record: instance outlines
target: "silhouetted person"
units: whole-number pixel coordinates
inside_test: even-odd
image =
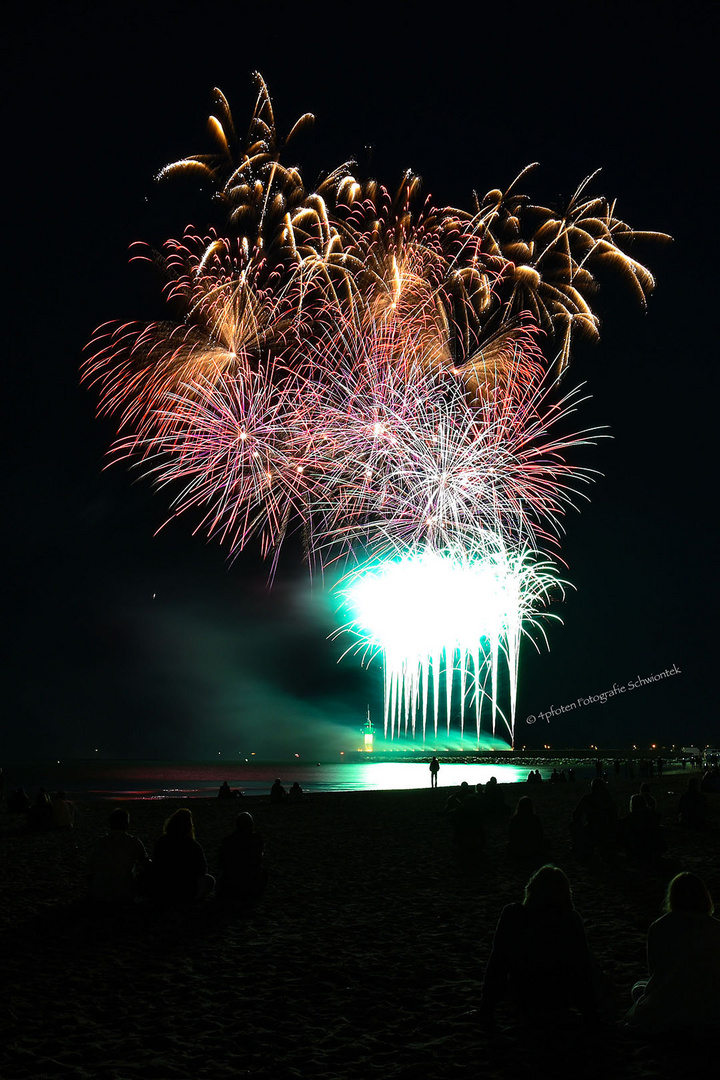
[[[91,858],[90,897],[92,901],[102,903],[132,903],[136,897],[139,876],[149,862],[144,846],[137,837],[129,835],[129,815],[124,809],[116,808],[110,814],[108,820],[109,831],[95,843]]]
[[[280,778],[277,778],[273,784],[270,791],[270,803],[277,804],[284,802],[287,796],[287,793],[281,782]]]
[[[705,795],[700,791],[698,779],[694,777],[688,781],[687,789],[681,796],[678,803],[678,811],[679,823],[685,827],[698,830],[704,829],[707,825],[707,801]]]
[[[495,777],[491,776],[487,782],[483,790],[483,804],[486,817],[492,818],[508,817],[512,811],[505,801],[504,793],[502,788],[498,783]]]
[[[521,1021],[543,1025],[552,1024],[577,1007],[588,1022],[596,1019],[597,1009],[592,979],[592,962],[582,922],[573,905],[570,884],[563,871],[549,864],[539,869],[528,881],[523,902],[506,906],[503,910],[494,935],[492,951],[485,973],[480,1011],[481,1020],[486,1025],[492,1025],[495,1008],[508,990],[514,1000]]]
[[[12,791],[7,800],[7,808],[10,813],[28,813],[31,807],[30,799],[24,788],[19,788]]]
[[[480,850],[485,846],[484,814],[484,799],[482,795],[482,785],[478,785],[460,800],[454,815],[453,839],[459,847],[467,853]]]
[[[36,831],[48,831],[54,828],[55,822],[50,798],[45,789],[41,788],[38,793],[35,802],[28,811],[28,823],[31,830]]]
[[[229,799],[233,798],[233,793],[227,781],[223,781],[223,782],[218,791],[217,796],[220,799]]]
[[[264,891],[267,883],[267,875],[262,866],[264,843],[262,836],[255,828],[252,814],[242,813],[236,817],[234,832],[223,840],[219,851],[218,866],[220,871],[218,893],[221,899],[231,900],[250,905],[256,903]]]
[[[438,775],[440,768],[439,760],[433,755],[429,768],[431,779],[431,787],[435,789],[438,785]]]
[[[151,898],[161,903],[191,903],[202,899],[211,893],[214,886],[214,879],[207,872],[207,862],[202,848],[195,838],[194,825],[190,809],[183,808],[178,810],[166,820],[163,834],[157,842],[154,849],[151,872],[149,876]]]
[[[704,772],[699,789],[703,792],[716,792],[720,791],[720,771],[716,764]]]
[[[443,813],[450,816],[454,816],[466,798],[473,793],[473,789],[471,789],[466,781],[463,781],[455,791],[451,792],[446,801],[443,809]]]
[[[646,782],[641,784],[639,793],[642,795],[649,809],[653,811],[657,811],[657,806],[656,801],[651,792],[650,785]]]
[[[618,835],[620,843],[629,857],[642,862],[653,862],[660,858],[666,846],[659,817],[656,811],[650,809],[644,797],[640,794],[636,794],[631,797],[629,811],[618,823]]]
[[[288,802],[295,804],[299,803],[302,800],[304,792],[299,782],[294,781],[288,793]]]
[[[703,881],[693,873],[681,873],[674,877],[668,887],[665,903],[665,914],[650,926],[647,938],[647,961],[649,978],[636,983],[632,991],[633,1005],[625,1020],[628,1024],[646,1033],[691,1032],[720,1027],[720,922],[713,917],[713,901]]]
[[[540,819],[535,812],[532,800],[529,796],[522,796],[519,801],[515,812],[508,821],[508,853],[512,858],[522,861],[542,861],[545,846],[544,841],[543,827]]]
[[[53,824],[55,829],[69,830],[73,828],[74,824],[76,810],[75,806],[67,797],[65,791],[59,790],[51,799],[51,803],[53,818]]]
[[[617,811],[606,784],[601,778],[597,777],[592,781],[590,792],[581,798],[573,812],[570,829],[573,854],[590,855],[597,850],[608,850],[613,844],[615,839]]]

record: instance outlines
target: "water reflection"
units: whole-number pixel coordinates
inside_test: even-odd
[[[339,785],[334,790],[399,790],[430,787],[430,776],[428,763],[418,763],[372,762],[374,763],[350,764],[341,767],[337,779]],[[526,781],[528,769],[506,764],[475,764],[441,763],[438,779],[438,787],[457,787],[464,781],[473,786],[479,783],[484,784],[493,776],[502,784]],[[553,770],[541,769],[544,779]]]
[[[39,785],[52,789],[62,785],[74,799],[145,799],[199,797],[213,797],[223,780],[250,796],[267,794],[274,779],[279,776],[288,788],[295,780],[308,792],[364,790],[404,790],[430,787],[429,759],[420,761],[385,762],[369,761],[318,764],[295,761],[256,764],[226,763],[197,764],[162,762],[75,762],[65,767],[55,765],[52,776],[45,775],[49,765],[37,763],[23,780],[18,777],[17,783],[33,790]],[[526,781],[530,765],[525,761],[522,766],[507,763],[477,764],[441,762],[438,787],[450,789],[458,786],[464,781],[471,785],[485,784],[492,775],[502,784]],[[549,766],[539,766],[543,779],[547,779],[553,769]]]

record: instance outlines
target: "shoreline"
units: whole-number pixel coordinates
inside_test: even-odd
[[[17,788],[24,788],[32,801],[40,788],[50,792],[65,791],[72,801],[129,801],[137,799],[213,798],[224,780],[251,799],[266,793],[278,775],[287,786],[297,780],[309,794],[331,791],[338,793],[360,790],[422,790],[429,778],[427,770],[431,755],[415,756],[410,761],[364,756],[336,763],[312,763],[299,760],[256,763],[205,762],[207,763],[108,761],[94,759],[71,762],[27,761],[7,764],[5,771],[6,797]],[[485,784],[492,774],[501,784],[524,783],[530,770],[539,769],[546,783],[553,768],[567,772],[572,769],[578,783],[595,776],[595,755],[576,757],[545,754],[544,758],[537,755],[472,756],[439,756],[441,788],[457,786],[463,781]],[[633,775],[639,777],[642,762],[656,762],[658,757],[603,758],[604,774],[611,784],[630,777],[631,760]],[[683,767],[677,760],[664,759],[664,777],[697,775],[697,768],[690,763]],[[654,767],[654,775],[642,779],[660,780]]]

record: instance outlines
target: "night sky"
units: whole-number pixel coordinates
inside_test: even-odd
[[[103,471],[113,424],[94,419],[95,395],[78,381],[83,348],[106,320],[156,318],[163,310],[146,274],[128,263],[128,246],[137,239],[158,245],[188,224],[207,224],[207,202],[187,185],[158,185],[153,178],[164,163],[212,148],[205,130],[213,85],[222,88],[243,131],[253,108],[252,70],[266,77],[281,133],[304,111],[316,113],[316,127],[293,146],[307,184],[350,157],[393,190],[407,166],[419,173],[438,204],[470,207],[471,192],[506,186],[528,162],[541,162],[523,186],[541,203],[568,198],[587,174],[603,167],[591,190],[617,199],[616,214],[635,228],[668,231],[674,244],[642,244],[632,251],[658,278],[646,313],[618,277],[608,277],[600,295],[601,343],[577,349],[567,385],[585,381],[593,399],[582,409],[583,425],[607,424],[610,433],[587,461],[603,473],[581,513],[568,515],[563,553],[574,586],[540,656],[527,645],[521,661],[517,742],[526,745],[619,746],[719,741],[716,698],[716,353],[715,170],[717,94],[710,44],[717,39],[716,5],[629,3],[620,5],[512,4],[435,7],[423,16],[420,5],[331,6],[215,4],[58,5],[53,14],[26,4],[5,27],[5,268],[4,366],[9,434],[5,466],[6,698],[0,761],[25,756],[202,758],[250,753],[283,757],[295,752],[331,759],[355,745],[368,702],[379,714],[381,670],[336,663],[341,647],[326,638],[336,625],[321,587],[310,587],[299,540],[286,546],[272,591],[255,546],[230,564],[222,548],[192,533],[192,520],[174,519],[165,529],[167,498],[119,465]],[[529,725],[525,718],[674,667],[679,674]]]

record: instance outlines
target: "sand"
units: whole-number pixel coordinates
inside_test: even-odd
[[[714,826],[704,835],[687,834],[675,824],[675,806],[687,774],[653,781],[669,844],[666,861],[657,871],[641,870],[624,859],[583,862],[571,858],[566,830],[571,808],[589,785],[506,785],[508,803],[530,793],[544,822],[552,859],[569,874],[590,944],[612,996],[603,1030],[591,1036],[578,1029],[530,1037],[517,1029],[510,1007],[499,1010],[499,1035],[482,1034],[476,1012],[494,928],[503,905],[521,898],[528,872],[506,856],[506,823],[489,824],[486,850],[468,859],[458,855],[443,808],[451,789],[442,787],[437,790],[311,794],[298,806],[272,806],[266,797],[243,800],[264,835],[270,884],[259,908],[247,915],[213,901],[164,913],[140,904],[116,914],[98,911],[87,902],[88,856],[113,804],[83,803],[73,832],[32,834],[17,817],[0,816],[0,841],[4,850],[1,913],[3,1006],[0,1075],[7,1080],[71,1077],[114,1080],[241,1077],[398,1078],[557,1075],[674,1077],[703,1066],[710,1046],[652,1043],[626,1033],[620,1025],[632,983],[644,973],[644,932],[658,913],[668,879],[681,868],[701,874],[720,903],[720,795],[710,796]],[[221,838],[231,830],[238,803],[212,799],[128,802],[132,830],[151,849],[166,816],[180,805],[189,805],[212,870]],[[638,782],[610,781],[622,810]]]

